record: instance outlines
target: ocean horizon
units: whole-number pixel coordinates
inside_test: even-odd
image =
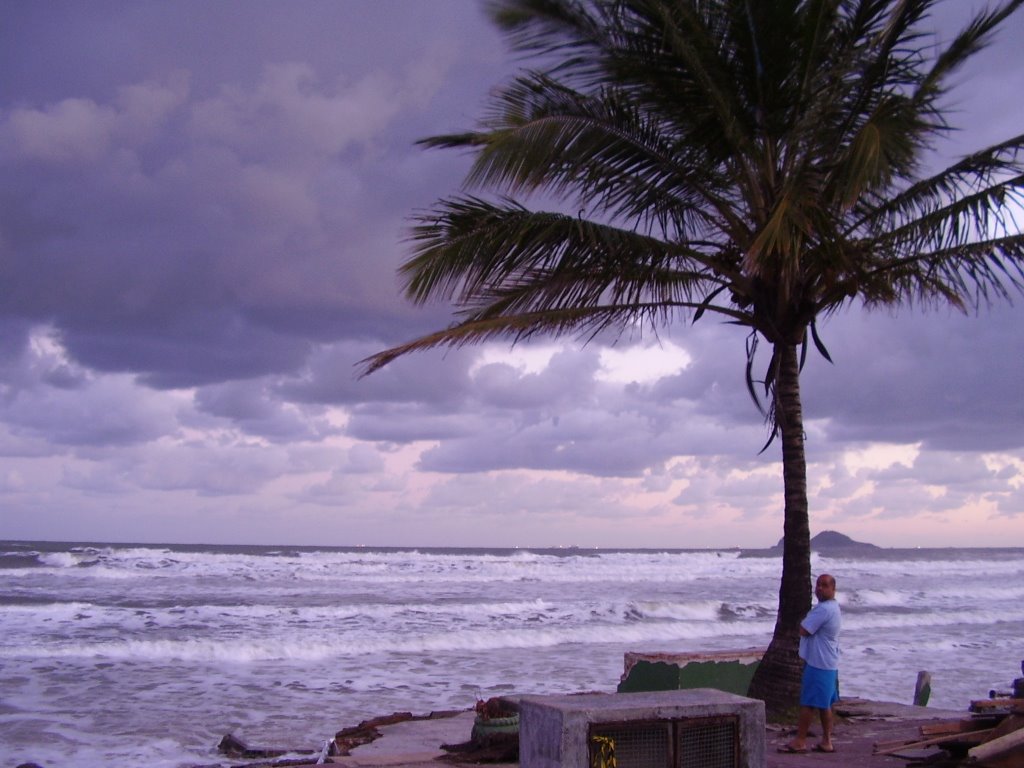
[[[248,550],[274,552],[292,551],[301,552],[329,551],[350,552],[366,551],[399,552],[431,551],[437,553],[489,553],[494,554],[521,551],[548,554],[629,553],[743,552],[767,555],[778,548],[778,544],[761,546],[726,545],[720,546],[682,547],[640,546],[626,547],[587,546],[558,544],[502,546],[454,545],[441,546],[435,545],[330,544],[316,543],[290,544],[145,541],[140,540],[16,539],[0,539],[0,553],[6,554],[18,547],[59,551],[79,547],[156,548],[186,551],[221,550],[227,552]],[[914,553],[999,552],[1024,551],[1024,546],[920,546],[898,547],[851,540],[852,547],[861,548],[858,553],[868,555],[874,549],[882,556],[893,553],[910,555]],[[818,552],[845,550],[842,545],[817,547],[812,544],[812,550]]]

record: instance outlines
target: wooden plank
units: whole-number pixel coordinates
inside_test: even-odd
[[[895,738],[888,741],[877,741],[872,744],[874,752],[878,753],[881,750],[888,750],[892,746],[898,746],[898,748],[902,749],[909,743],[911,743],[911,739],[905,738]]]
[[[981,721],[969,719],[962,719],[957,721],[952,721],[927,725],[922,725],[919,730],[922,736],[927,736],[968,732],[978,730],[986,727],[987,723]]]
[[[986,742],[970,749],[968,755],[969,761],[983,765],[990,761],[1000,760],[1011,755],[1019,754],[1024,756],[1024,727],[1017,730]]]
[[[971,700],[969,710],[978,712],[988,710],[1004,708],[1008,708],[1019,700],[1008,697],[1002,697],[989,699]]]
[[[1016,731],[1024,727],[1024,715],[1019,715],[1016,714],[1005,717],[992,731],[987,740],[991,740]]]
[[[986,735],[993,729],[984,729],[962,734],[945,734],[922,740],[907,742],[897,746],[893,746],[882,749],[875,748],[873,754],[885,755],[909,749],[915,749],[952,742],[960,743],[981,741],[981,737]]]

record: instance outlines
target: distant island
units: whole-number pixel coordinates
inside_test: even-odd
[[[811,538],[811,550],[823,551],[831,549],[880,549],[880,547],[870,543],[856,541],[849,537],[841,533],[834,531],[828,530],[822,532]],[[776,548],[782,549],[783,541],[781,538],[780,541],[776,544]]]
[[[856,541],[842,533],[830,530],[825,530],[810,538],[810,547],[812,551],[828,554],[835,554],[854,553],[862,554],[867,551],[882,549],[870,543]],[[741,550],[740,557],[772,557],[782,555],[784,539],[780,539],[773,547],[761,549],[747,549]]]

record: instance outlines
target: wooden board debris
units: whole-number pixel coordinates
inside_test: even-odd
[[[1020,728],[987,741],[969,750],[968,755],[969,764],[995,768],[1018,767],[1024,763],[1024,728]]]
[[[932,724],[928,724],[920,726],[920,732],[922,736],[932,736],[936,735],[960,733],[974,731],[993,726],[995,723],[990,723],[986,720],[972,719],[961,719],[961,720]]]
[[[1004,709],[1008,710],[1015,704],[1021,700],[1008,697],[995,698],[972,700],[969,707],[970,711],[975,712],[981,712],[999,709]]]

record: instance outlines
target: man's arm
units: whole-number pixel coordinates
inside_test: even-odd
[[[827,609],[820,601],[803,619],[800,623],[799,628],[801,637],[806,637],[813,636],[829,618],[829,614]]]

